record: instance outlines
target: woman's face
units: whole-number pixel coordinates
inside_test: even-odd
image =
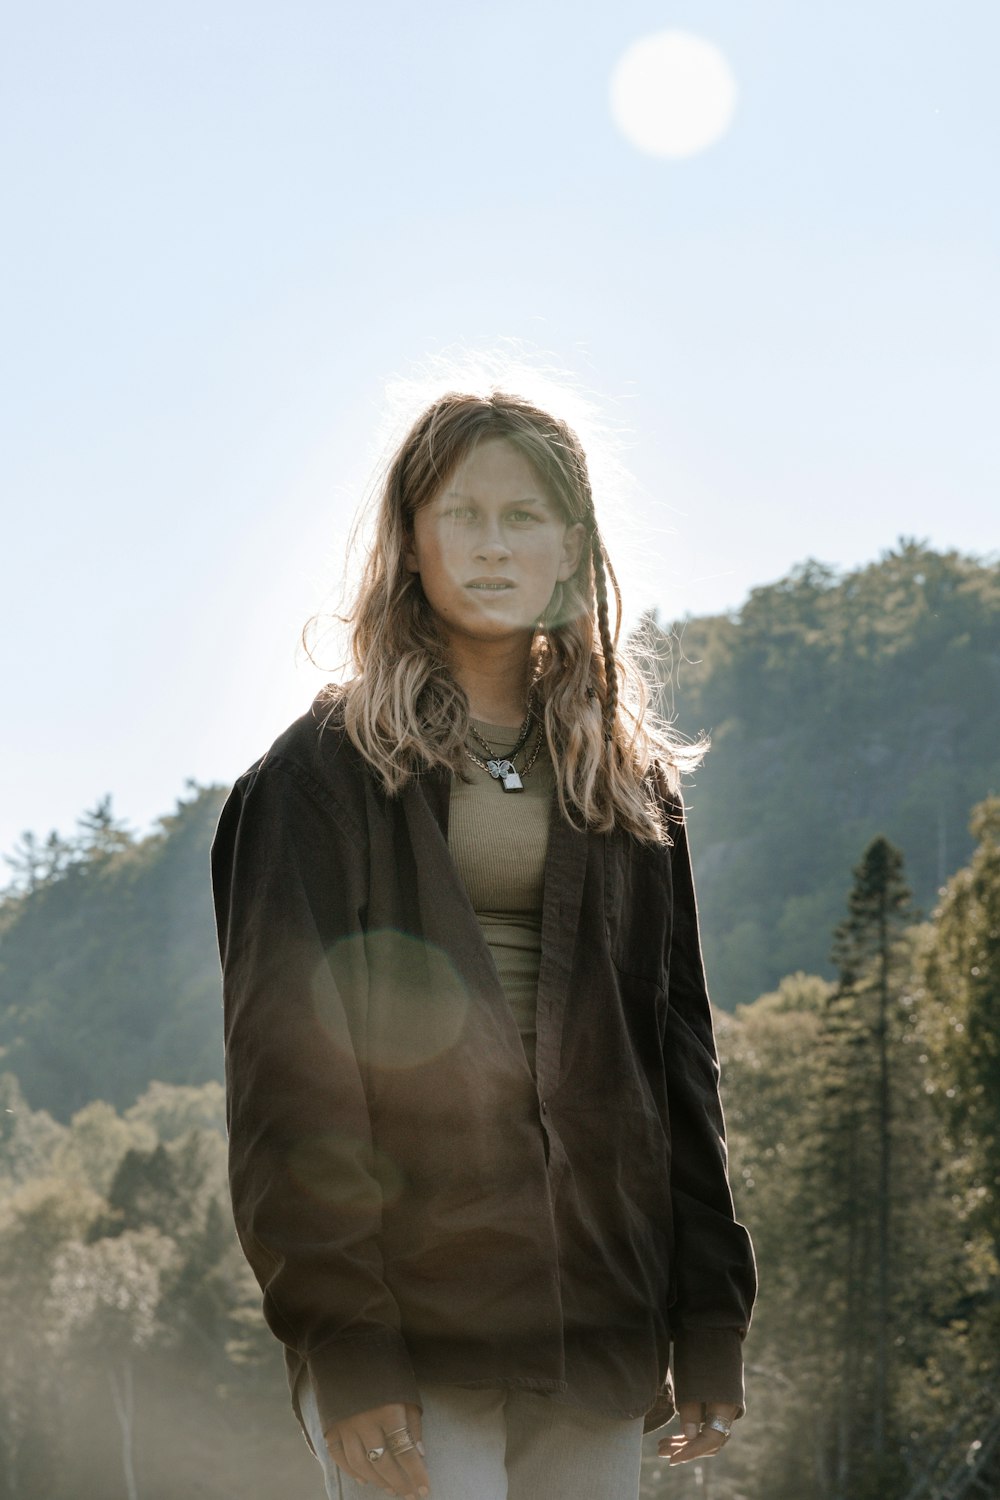
[[[412,540],[405,557],[407,569],[420,576],[424,592],[447,637],[494,642],[531,632],[550,601],[557,582],[569,580],[579,563],[584,536],[582,524],[567,525],[557,504],[549,497],[527,459],[506,438],[485,439],[463,459],[435,497],[414,515]]]

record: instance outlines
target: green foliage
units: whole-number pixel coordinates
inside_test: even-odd
[[[751,1004],[716,1016],[737,1211],[753,1231],[761,1274],[761,1295],[747,1347],[749,1412],[724,1453],[698,1474],[668,1470],[651,1449],[643,1466],[643,1496],[769,1496],[771,1500],[903,1500],[922,1472],[944,1473],[962,1458],[1000,1381],[1000,1277],[987,1179],[996,1121],[983,1099],[992,1086],[992,1047],[969,1044],[992,1024],[998,984],[991,957],[1000,902],[997,803],[989,802],[973,817],[979,848],[951,882],[933,919],[898,936],[892,946],[886,1031],[892,1068],[891,1415],[883,1457],[872,1454],[869,1400],[876,1291],[872,1251],[878,1184],[878,944],[866,941],[880,914],[876,891],[902,893],[891,849],[870,850],[859,866],[850,904],[850,985],[799,971]],[[260,1315],[260,1294],[235,1239],[227,1199],[220,1087],[154,1084],[123,1112],[94,1100],[64,1125],[27,1105],[14,1077],[0,1077],[0,1293],[6,1316],[0,1351],[0,1494],[38,1500],[123,1492],[121,1451],[126,1440],[137,1493],[308,1497],[316,1493],[316,1474],[291,1422],[276,1346]]]
[[[215,1131],[222,1137],[225,1133],[225,1093],[221,1083],[209,1082],[197,1087],[170,1085],[154,1081],[123,1117],[132,1125],[146,1125],[159,1141],[173,1141],[193,1130]]]
[[[1000,1270],[988,1183],[996,1132],[995,1019],[1000,976],[990,957],[1000,909],[999,804],[991,798],[972,818],[979,847],[950,883],[932,921],[900,933],[906,894],[892,846],[877,840],[858,866],[847,919],[837,937],[842,983],[800,974],[786,978],[774,992],[718,1020],[736,1207],[753,1232],[761,1273],[761,1295],[747,1347],[749,1407],[746,1430],[725,1454],[724,1493],[824,1500],[903,1500],[923,1474],[941,1477],[959,1467],[996,1413],[1000,1374]],[[873,1441],[873,1394],[879,1301],[878,1262],[881,1136],[879,1029],[882,987],[880,917],[891,912],[885,1029],[890,1082],[889,1143],[888,1411],[881,1457]],[[984,1046],[970,1041],[969,1031],[992,1034]]]
[[[713,731],[713,747],[693,797],[693,836],[711,988],[732,1012],[717,1014],[736,1208],[755,1236],[762,1292],[747,1348],[749,1410],[727,1450],[698,1476],[646,1461],[643,1495],[769,1496],[771,1500],[901,1500],[940,1449],[942,1474],[978,1433],[961,1419],[1000,1387],[1000,798],[987,796],[1000,785],[1000,568],[907,542],[872,566],[842,577],[814,562],[754,594],[736,617],[686,621],[671,685],[682,728]],[[0,1495],[45,1500],[121,1493],[125,1437],[139,1494],[315,1495],[317,1475],[289,1417],[278,1351],[260,1316],[260,1294],[234,1237],[226,1189],[219,988],[208,879],[208,850],[224,789],[195,787],[151,837],[136,841],[102,802],[82,818],[77,839],[24,837],[10,860],[15,880],[0,904],[0,1057],[13,1071],[0,1077]],[[890,1417],[882,1459],[867,1460],[880,1184],[880,1040],[890,1065]],[[905,852],[908,877],[928,922],[900,933],[907,906],[893,845]],[[858,850],[865,849],[831,966],[826,959]]]
[[[991,797],[974,809],[970,828],[979,844],[968,867],[956,873],[945,889],[935,917],[937,940],[927,954],[924,975],[934,1015],[933,1028],[939,1062],[936,1092],[952,1134],[971,1221],[990,1235],[996,1256],[1000,1257],[1000,953],[1000,797]]]
[[[911,916],[909,902],[910,892],[904,880],[902,854],[880,834],[870,842],[854,872],[854,882],[848,896],[848,915],[838,926],[834,935],[833,960],[838,970],[841,990],[856,989],[862,984],[867,970],[877,965],[879,985],[885,982],[890,961],[892,936]]]
[[[73,860],[58,871],[8,893],[0,910],[0,1054],[33,1104],[64,1120],[95,1098],[119,1107],[131,1104],[153,1078],[196,1087],[221,1078],[222,1052],[218,967],[209,882],[209,847],[224,793],[221,788],[194,788],[151,836],[137,843],[126,836],[112,817],[107,799],[86,817],[83,841]]]
[[[692,795],[692,833],[711,992],[723,1009],[747,1001],[797,970],[828,975],[829,933],[839,919],[845,881],[857,853],[881,828],[904,851],[918,905],[930,910],[944,881],[972,849],[965,828],[970,805],[1000,785],[1000,566],[907,541],[873,565],[843,576],[809,561],[775,584],[754,591],[738,615],[688,620],[670,631],[648,624],[653,647],[663,653],[663,698],[684,730],[711,730],[713,746]],[[115,819],[107,796],[81,817],[76,839],[25,837],[12,856],[16,879],[0,903],[0,1054],[32,1103],[64,1121],[94,1098],[127,1108],[152,1079],[197,1087],[223,1076],[218,971],[209,885],[209,847],[226,789],[189,784],[190,794],[151,836],[138,841]]]
[[[123,1116],[102,1101],[93,1101],[63,1126],[27,1106],[12,1074],[0,1076],[4,1137],[0,1181],[0,1300],[4,1308],[4,1336],[0,1343],[0,1495],[30,1500],[68,1500],[81,1494],[172,1494],[180,1491],[222,1497],[237,1493],[259,1500],[278,1492],[304,1500],[316,1492],[312,1461],[293,1431],[277,1348],[260,1315],[260,1295],[237,1244],[227,1197],[224,1138],[218,1127],[219,1085],[197,1089],[156,1084]],[[164,1123],[164,1139],[157,1139],[152,1122]]]
[[[100,1194],[106,1194],[121,1158],[132,1147],[153,1146],[156,1135],[147,1127],[138,1126],[118,1116],[112,1106],[101,1100],[95,1100],[74,1114],[52,1157],[53,1169],[58,1176],[83,1181]]]
[[[660,657],[661,703],[688,735],[710,732],[713,746],[690,794],[692,833],[710,984],[715,1000],[727,1009],[775,986],[782,975],[798,969],[827,974],[828,935],[839,917],[846,874],[867,842],[881,830],[903,851],[918,907],[929,911],[942,884],[972,851],[965,826],[971,804],[1000,788],[1000,564],[903,540],[878,562],[844,575],[811,560],[777,583],[756,589],[734,616],[687,619],[669,628],[649,627]]]
[[[44,1174],[54,1151],[66,1133],[47,1112],[29,1110],[17,1079],[9,1072],[0,1075],[0,1199],[5,1198],[14,1187]]]

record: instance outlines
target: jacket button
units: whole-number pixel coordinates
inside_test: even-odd
[[[541,1102],[541,1112],[543,1115],[547,1115],[548,1109],[547,1101],[543,1100]]]

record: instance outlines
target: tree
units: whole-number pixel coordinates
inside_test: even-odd
[[[102,1100],[95,1100],[74,1114],[54,1156],[53,1169],[61,1176],[81,1179],[101,1194],[107,1193],[127,1153],[133,1150],[150,1150],[157,1144],[155,1131],[144,1123],[121,1118],[109,1104]]]
[[[131,846],[135,838],[125,822],[116,818],[112,810],[112,798],[109,792],[97,801],[94,808],[84,811],[77,820],[80,847],[90,857],[102,857],[117,853]]]
[[[1000,797],[993,796],[980,803],[973,811],[970,827],[978,843],[970,864],[955,875],[946,886],[936,917],[936,941],[928,953],[925,973],[928,989],[936,1004],[940,1048],[939,1097],[970,1168],[969,1177],[976,1204],[974,1219],[989,1232],[996,1256],[1000,1259],[1000,971]]]
[[[130,1124],[150,1126],[160,1142],[172,1141],[195,1129],[213,1130],[223,1137],[226,1131],[225,1092],[221,1083],[210,1081],[198,1087],[171,1084],[154,1081],[125,1113],[125,1118]]]
[[[4,960],[0,964],[0,1054],[19,1080],[29,1101],[63,1121],[94,1099],[105,1099],[119,1109],[132,1104],[153,1078],[194,1087],[222,1076],[222,1034],[218,1016],[219,980],[207,856],[225,789],[212,787],[180,806],[159,831],[117,852],[107,851],[118,839],[106,804],[95,812],[97,842],[61,879],[44,882],[31,891],[8,896],[0,908]]]
[[[761,1290],[747,1347],[747,1387],[755,1422],[726,1455],[727,1466],[739,1466],[735,1494],[798,1500],[802,1495],[829,1496],[827,1455],[831,1367],[836,1363],[839,1329],[824,1263],[817,1257],[813,1224],[821,1206],[815,1167],[815,1135],[820,1078],[818,1064],[823,1014],[832,985],[816,976],[799,973],[785,977],[777,989],[736,1010],[735,1016],[715,1015],[722,1070],[731,1174],[737,1213],[749,1226],[761,1275]],[[674,1493],[673,1476],[663,1496]]]
[[[985,798],[972,812],[971,829],[978,843],[968,866],[955,874],[943,891],[922,967],[926,992],[924,1028],[933,1071],[932,1089],[944,1135],[952,1229],[964,1249],[961,1275],[953,1278],[945,1311],[959,1348],[952,1360],[956,1385],[969,1401],[982,1386],[996,1390],[1000,1377],[1000,1152],[1000,870],[1000,797]]]
[[[47,1176],[55,1154],[66,1138],[66,1128],[58,1123],[45,1111],[32,1111],[25,1100],[17,1078],[10,1072],[0,1074],[0,1200],[16,1187],[34,1178]]]
[[[159,1314],[162,1276],[177,1260],[177,1250],[171,1239],[152,1227],[136,1231],[129,1230],[114,1239],[99,1239],[90,1245],[72,1241],[58,1256],[50,1284],[50,1304],[56,1315],[60,1348],[103,1362],[121,1437],[121,1462],[128,1500],[139,1500],[134,1458],[135,1381],[134,1374],[135,1353],[151,1345],[161,1329]]]
[[[43,841],[31,831],[23,832],[12,854],[2,856],[4,861],[14,872],[11,888],[13,894],[30,894],[66,874],[79,859],[79,849],[76,841],[64,839],[54,828]]]
[[[999,786],[1000,698],[996,691],[996,663],[1000,649],[1000,561],[938,552],[911,538],[905,538],[876,562],[842,575],[810,560],[776,583],[754,590],[738,612],[662,626],[650,619],[643,626],[657,654],[658,704],[689,735],[711,734],[712,746],[695,790],[696,854],[703,933],[716,1003],[730,1011],[796,968],[829,976],[827,935],[841,915],[843,875],[872,836],[883,830],[906,854],[908,879],[919,905],[929,909],[946,878],[972,854],[965,828],[969,806]]]
[[[3,1308],[3,1336],[0,1340],[0,1491],[9,1497],[51,1493],[52,1469],[58,1460],[51,1441],[52,1413],[64,1372],[53,1344],[48,1292],[53,1268],[63,1250],[85,1233],[102,1201],[81,1184],[44,1177],[17,1187],[0,1205],[0,1304]]]
[[[877,1106],[876,1259],[877,1270],[874,1321],[876,1341],[871,1419],[871,1448],[877,1461],[885,1457],[889,1399],[889,1333],[891,1329],[891,1291],[892,1075],[889,1047],[889,1008],[894,997],[894,965],[898,935],[912,918],[909,887],[903,877],[903,855],[881,834],[870,842],[855,870],[855,879],[847,903],[847,916],[835,932],[833,957],[839,973],[838,1000],[856,1017],[855,1042],[867,1046],[869,1037],[874,1041]],[[858,1224],[856,1193],[850,1197],[849,1274],[853,1284],[857,1279],[864,1217]],[[874,1017],[868,1016],[864,1002],[874,994]]]

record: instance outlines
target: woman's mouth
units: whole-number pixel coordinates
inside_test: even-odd
[[[472,581],[465,586],[469,589],[486,592],[500,592],[512,589],[515,587],[512,581],[504,579],[479,579]]]

